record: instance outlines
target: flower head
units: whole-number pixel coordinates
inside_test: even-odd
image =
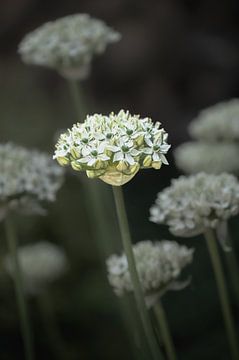
[[[192,121],[189,127],[189,131],[192,136],[197,139],[208,141],[222,140],[231,141],[239,141],[239,99],[233,99],[228,101],[219,103],[204,110],[200,112],[200,113],[196,119]]]
[[[61,135],[57,143],[54,157],[62,165],[71,164],[72,168],[79,171],[86,171],[88,177],[94,178],[98,178],[112,185],[122,185],[130,180],[140,169],[154,167],[152,168],[159,169],[163,163],[168,165],[165,155],[170,147],[167,143],[167,133],[160,127],[160,123],[154,124],[150,118],[141,118],[137,115],[132,115],[128,112],[122,110],[117,114],[112,113],[107,116],[96,114],[87,117],[84,123],[79,123],[73,126],[68,132]]]
[[[211,175],[203,173],[187,176],[189,177],[182,176],[177,179],[172,180],[171,186],[165,189],[158,194],[155,204],[150,208],[150,220],[156,223],[168,225],[171,233],[177,236],[188,237],[197,235],[204,232],[208,228],[216,228],[225,220],[239,213],[239,183],[236,177],[225,173],[218,175]]]
[[[39,65],[56,69],[58,71],[67,78],[82,79],[88,75],[91,61],[94,55],[104,52],[106,47],[110,43],[114,43],[120,39],[120,35],[108,26],[101,20],[95,19],[86,14],[74,14],[46,23],[24,37],[19,46],[19,52],[22,58],[25,63]]]
[[[24,288],[26,292],[31,295],[39,293],[43,290],[45,286],[55,281],[65,273],[68,267],[68,262],[65,254],[63,250],[58,246],[49,242],[43,241],[33,244],[25,245],[18,248],[18,258],[21,269]],[[12,276],[14,272],[14,266],[12,258],[8,255],[5,259],[4,263],[6,271]]]
[[[190,174],[201,172],[204,172],[214,174],[219,174],[225,172],[239,174],[239,164],[238,160],[239,154],[239,145],[232,143],[227,143],[217,142],[213,143],[195,142],[186,142],[179,146],[174,152],[174,156],[177,167],[185,172],[185,173]]]
[[[4,217],[9,210],[14,209],[28,210],[33,211],[39,209],[40,202],[50,201],[54,201],[56,194],[62,183],[63,177],[63,173],[61,169],[57,167],[47,154],[28,150],[22,147],[8,143],[0,145],[0,219]]]
[[[193,250],[181,245],[176,242],[166,240],[154,242],[148,240],[142,241],[133,246],[133,250],[137,269],[141,285],[148,307],[152,306],[166,290],[179,288],[177,281],[184,267],[192,262],[193,254]],[[108,279],[116,294],[120,296],[133,291],[133,287],[128,266],[126,255],[124,253],[121,255],[112,255],[107,259]]]

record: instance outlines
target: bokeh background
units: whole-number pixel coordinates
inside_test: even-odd
[[[58,131],[77,121],[74,105],[64,79],[52,70],[23,65],[17,53],[18,43],[25,34],[47,21],[73,13],[85,12],[102,19],[122,34],[122,41],[108,48],[105,54],[95,59],[90,78],[82,83],[83,94],[89,113],[117,111],[123,108],[161,122],[169,134],[169,140],[173,148],[188,138],[187,125],[200,109],[216,103],[239,95],[239,49],[238,45],[239,29],[239,3],[235,0],[203,0],[199,1],[183,0],[31,0],[0,0],[0,142],[11,141],[32,148],[37,148],[52,153]],[[69,173],[55,203],[49,207],[48,217],[18,217],[17,222],[20,244],[35,242],[44,239],[63,246],[71,264],[69,272],[48,290],[51,317],[58,328],[58,338],[50,342],[46,330],[50,325],[43,322],[36,299],[29,299],[30,312],[34,334],[37,359],[59,359],[58,353],[65,360],[112,359],[133,359],[127,328],[120,314],[117,300],[109,287],[96,245],[90,235],[91,231],[84,208],[81,190],[81,180],[75,174]],[[184,360],[195,359],[229,359],[229,354],[214,281],[204,241],[200,237],[190,240],[178,240],[196,248],[195,260],[191,268],[192,280],[188,288],[180,292],[168,293],[163,300],[166,309],[179,357]],[[124,189],[133,240],[172,238],[164,227],[148,222],[149,209],[158,191],[170,184],[170,179],[179,175],[170,153],[170,166],[165,166],[159,171],[140,172]],[[0,360],[23,359],[17,312],[12,282],[1,269],[0,282]],[[239,330],[239,311],[234,294],[228,280],[236,322]],[[6,248],[3,230],[0,225],[0,257],[6,252]],[[233,237],[238,240],[238,218],[231,221]]]

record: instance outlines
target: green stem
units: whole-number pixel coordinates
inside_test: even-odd
[[[45,292],[37,296],[37,304],[40,312],[41,318],[48,341],[51,349],[54,354],[56,359],[61,360],[65,360],[67,352],[65,348],[64,343],[55,318],[53,310],[53,306],[51,304],[51,300],[49,295]],[[69,353],[68,356],[69,359]]]
[[[70,91],[74,104],[78,119],[79,122],[83,122],[87,113],[86,110],[85,103],[83,100],[83,96],[81,91],[79,82],[76,80],[68,80]]]
[[[17,254],[17,242],[13,224],[8,216],[5,220],[5,227],[6,237],[8,244],[9,251],[14,267],[13,276],[15,285],[15,289],[17,302],[19,312],[21,328],[22,336],[24,344],[25,356],[26,360],[34,360],[32,341],[32,337],[28,315],[24,296],[23,285],[22,281],[21,270]]]
[[[239,304],[239,272],[237,260],[234,248],[233,239],[231,238],[228,226],[228,224],[226,221],[222,224],[223,226],[222,231],[220,227],[219,229],[223,232],[220,237],[224,236],[226,242],[232,250],[226,251],[224,251],[225,256],[227,265],[227,267],[230,277],[231,282],[233,287],[234,293],[237,299],[237,303]]]
[[[165,348],[167,356],[169,360],[176,360],[177,358],[176,353],[172,339],[169,328],[165,312],[160,300],[155,304],[154,309],[154,311],[159,324],[160,331]]]
[[[152,356],[153,360],[159,360],[164,358],[157,344],[153,330],[148,313],[146,307],[136,267],[132,246],[131,239],[124,201],[121,187],[113,186],[113,191],[119,224],[123,245],[125,253],[127,257],[128,265],[131,278],[133,285],[136,302],[143,326],[145,334]]]
[[[207,229],[204,234],[207,242],[207,244],[213,267],[219,294],[225,326],[226,328],[229,344],[231,352],[232,359],[237,360],[239,359],[239,354],[237,338],[234,325],[233,319],[229,302],[229,299],[227,291],[225,279],[221,262],[215,235],[211,229]]]

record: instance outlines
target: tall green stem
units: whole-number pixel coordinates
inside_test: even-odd
[[[83,94],[82,96],[80,85],[78,81],[76,80],[68,80],[70,91],[74,104],[78,119],[79,122],[83,122],[85,118],[87,111],[86,113],[86,108],[85,103],[83,100]]]
[[[165,312],[160,300],[155,304],[154,309],[154,311],[159,324],[160,331],[165,348],[167,356],[169,360],[177,360],[176,353],[172,339],[169,328]]]
[[[214,233],[211,229],[207,229],[204,234],[206,239],[209,252],[211,258],[212,264],[214,271],[217,285],[222,309],[223,316],[228,338],[229,343],[232,357],[232,359],[237,360],[239,359],[238,343],[234,325],[233,319],[229,302],[229,299],[227,291],[225,279],[221,262],[217,244],[216,239]]]
[[[25,360],[32,360],[34,359],[32,343],[32,337],[28,315],[24,296],[23,285],[22,281],[21,270],[17,254],[17,242],[13,224],[10,218],[8,216],[5,220],[5,227],[6,237],[8,245],[10,255],[14,266],[13,273],[13,277],[14,279],[16,296],[19,313],[20,318],[21,330],[24,344],[25,356]]]
[[[229,230],[227,221],[226,221],[221,224],[221,225],[218,230],[219,234],[220,238],[221,237],[231,250],[225,249],[224,253],[225,255],[227,267],[229,273],[235,296],[236,296],[238,305],[239,305],[239,271],[238,264],[236,256],[235,249],[233,242],[233,239],[231,238]]]
[[[153,330],[148,313],[146,307],[136,267],[132,246],[131,239],[124,201],[121,187],[113,186],[113,191],[120,229],[124,250],[127,257],[128,265],[131,278],[133,285],[136,302],[143,326],[145,334],[152,356],[153,360],[158,360],[163,359],[162,354],[157,344]]]

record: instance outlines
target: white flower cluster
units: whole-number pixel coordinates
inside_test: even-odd
[[[19,52],[22,58],[25,63],[39,65],[56,69],[64,76],[68,78],[81,79],[85,78],[88,74],[90,65],[92,58],[95,54],[99,54],[105,51],[106,46],[110,43],[114,43],[120,39],[120,34],[109,27],[101,20],[95,19],[86,14],[73,14],[51,22],[46,23],[24,37],[19,46]]]
[[[232,143],[214,142],[216,143],[208,142],[210,143],[201,142],[188,142],[184,143],[175,149],[174,156],[177,167],[186,173],[191,174],[201,172],[205,172],[211,174],[219,174],[225,172],[236,174],[239,174],[239,145]]]
[[[156,223],[168,225],[171,233],[177,236],[189,237],[197,235],[204,232],[208,228],[215,228],[220,225],[223,221],[239,213],[239,183],[236,177],[225,173],[218,175],[211,175],[203,173],[199,173],[188,177],[182,176],[172,181],[171,186],[165,189],[158,194],[155,204],[150,208],[150,220]]]
[[[219,103],[204,110],[200,112],[199,116],[190,124],[189,129],[190,134],[195,138],[200,140],[207,141],[239,141],[239,99],[231,99],[231,100],[224,102]]]
[[[64,251],[58,246],[45,241],[43,241],[36,243],[18,247],[18,258],[21,269],[22,278],[25,292],[31,295],[34,295],[39,293],[48,285],[60,278],[66,271],[68,267],[68,262]],[[5,259],[4,264],[6,271],[12,276],[14,273],[14,265],[11,257],[8,255]]]
[[[147,240],[146,241],[142,241],[133,246],[133,250],[137,269],[142,289],[145,297],[146,303],[149,307],[153,305],[162,294],[170,288],[170,285],[174,284],[179,277],[183,268],[192,262],[194,250],[178,244],[177,242],[164,240],[155,242]],[[116,294],[120,296],[133,291],[133,287],[128,266],[126,255],[124,253],[121,255],[112,255],[107,259],[108,279]]]
[[[159,169],[163,163],[168,164],[165,155],[171,146],[167,144],[168,134],[161,128],[159,122],[153,123],[150,118],[141,118],[137,115],[132,115],[128,112],[122,110],[117,114],[112,113],[107,116],[96,114],[87,117],[84,123],[79,123],[73,126],[68,132],[61,135],[57,143],[54,157],[62,165],[71,164],[72,168],[79,171],[86,171],[88,177],[94,178],[97,177],[109,184],[119,186],[129,181],[138,172],[140,168],[151,168]]]
[[[7,211],[12,208],[25,207],[32,203],[38,204],[42,201],[54,201],[56,193],[62,183],[63,177],[63,170],[57,167],[47,154],[28,150],[22,147],[8,143],[6,144],[0,144],[0,218],[4,216]]]

